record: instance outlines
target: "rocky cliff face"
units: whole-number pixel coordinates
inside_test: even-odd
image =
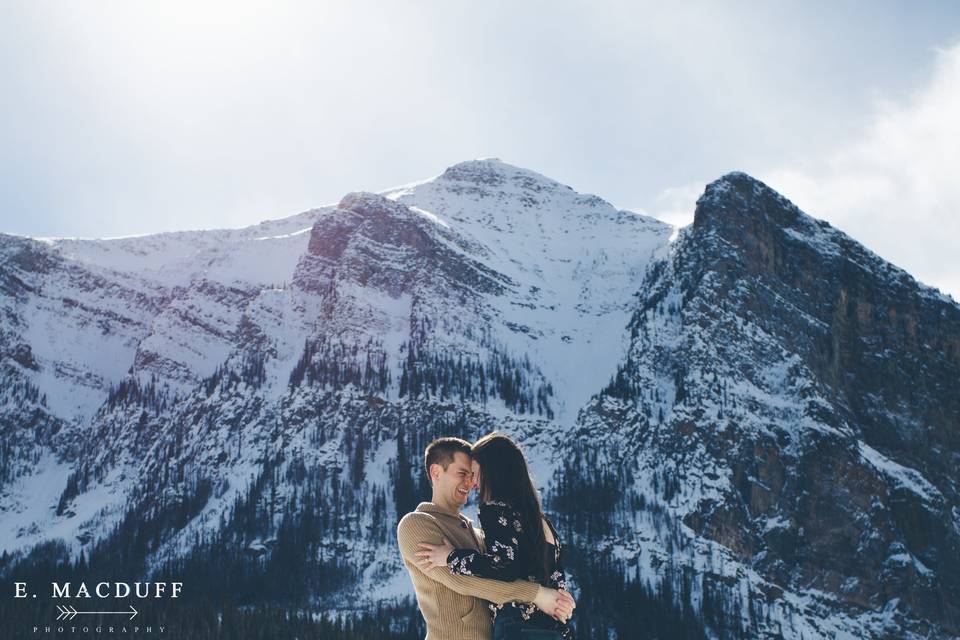
[[[709,185],[698,202],[694,224],[682,231],[668,258],[651,268],[630,326],[634,341],[616,377],[591,406],[584,420],[596,432],[617,430],[618,446],[640,459],[641,473],[667,475],[661,502],[669,493],[668,510],[701,538],[718,542],[734,561],[759,573],[766,603],[788,591],[815,598],[814,612],[838,608],[869,624],[876,611],[896,612],[894,627],[901,634],[911,627],[899,617],[937,620],[948,633],[957,634],[958,533],[956,484],[948,469],[956,453],[959,407],[951,387],[960,372],[954,346],[960,327],[957,305],[881,259],[822,221],[814,220],[763,184],[743,174],[730,174]],[[811,625],[819,635],[830,636],[838,630],[813,616]],[[644,479],[636,484],[637,494],[648,494],[653,482]]]
[[[425,442],[444,433],[472,437],[498,427],[521,439],[572,553],[573,579],[582,596],[581,638],[627,633],[630,611],[651,602],[720,637],[952,637],[960,634],[960,521],[955,468],[960,456],[960,307],[748,176],[732,173],[707,186],[692,225],[681,230],[623,210],[532,172],[490,160],[461,163],[429,181],[383,194],[349,193],[339,204],[239,231],[192,232],[112,241],[46,241],[0,236],[2,455],[0,543],[20,555],[44,539],[65,539],[64,551],[130,572],[176,572],[211,590],[226,588],[204,581],[212,567],[234,567],[228,595],[265,593],[290,606],[314,605],[357,613],[385,605],[408,608],[411,589],[393,545],[392,524],[426,492],[418,460]]]

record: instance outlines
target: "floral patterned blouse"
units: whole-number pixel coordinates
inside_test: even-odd
[[[525,531],[520,514],[505,502],[493,501],[482,503],[479,508],[479,519],[484,535],[487,553],[482,553],[473,549],[456,549],[448,555],[447,562],[451,573],[508,581],[517,579],[538,580],[531,574],[531,567],[535,561],[532,555],[532,532]],[[505,605],[488,604],[495,619],[500,607],[511,606],[521,609],[522,619],[530,621],[534,627],[556,630],[566,639],[573,639],[572,629],[540,611],[531,603],[510,602]],[[562,559],[562,551],[557,534],[551,524],[547,521],[556,544],[547,543],[545,551],[550,572],[543,585],[555,589],[567,589]]]

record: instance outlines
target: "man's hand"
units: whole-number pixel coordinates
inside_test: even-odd
[[[571,617],[576,604],[572,596],[567,592],[541,586],[533,603],[542,611],[548,615],[564,623]]]
[[[443,544],[439,546],[421,542],[418,546],[423,548],[414,555],[420,557],[417,561],[418,565],[426,572],[435,567],[447,567],[447,557],[456,549],[443,537]]]

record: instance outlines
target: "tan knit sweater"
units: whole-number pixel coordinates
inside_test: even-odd
[[[452,574],[447,567],[437,567],[425,573],[417,564],[416,552],[423,550],[417,545],[421,542],[440,545],[444,537],[456,548],[481,549],[480,541],[470,519],[429,502],[422,502],[415,510],[402,518],[397,529],[398,544],[405,565],[413,582],[419,607],[427,626],[426,640],[490,640],[492,632],[490,614],[483,600],[499,604],[512,601],[533,602],[540,586],[535,583],[524,581],[507,582]]]

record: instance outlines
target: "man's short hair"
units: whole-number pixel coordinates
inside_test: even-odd
[[[469,456],[471,455],[471,444],[462,439],[454,437],[443,437],[435,440],[428,444],[424,453],[425,472],[430,480],[430,467],[434,464],[440,464],[445,471],[454,460],[454,453],[461,452]]]

